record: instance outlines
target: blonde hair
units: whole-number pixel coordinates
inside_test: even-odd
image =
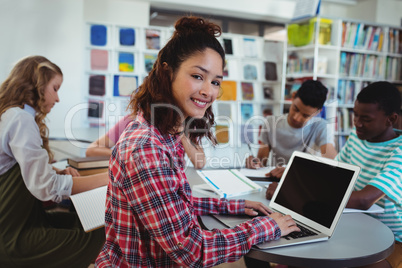
[[[53,154],[49,147],[48,128],[45,121],[47,113],[44,107],[45,98],[44,97],[44,92],[47,85],[56,74],[63,75],[61,69],[56,65],[43,56],[30,56],[20,60],[13,68],[5,81],[0,85],[0,117],[8,109],[14,107],[24,108],[25,103],[31,106],[36,110],[35,121],[39,128],[40,135],[43,142],[43,147],[47,152],[49,156],[49,162],[53,161]]]

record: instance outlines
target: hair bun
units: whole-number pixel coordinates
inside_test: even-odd
[[[177,33],[180,34],[187,34],[204,32],[214,37],[217,37],[221,35],[221,28],[217,25],[206,20],[200,17],[190,16],[186,16],[188,17],[183,17],[176,22],[175,27]]]

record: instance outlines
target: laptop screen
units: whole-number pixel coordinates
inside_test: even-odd
[[[288,171],[281,187],[275,199],[276,203],[326,227],[330,228],[335,217],[354,174],[354,171],[339,167],[295,156]]]

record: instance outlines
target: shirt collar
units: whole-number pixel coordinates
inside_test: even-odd
[[[181,140],[181,135],[177,134],[172,134],[162,135],[158,129],[153,125],[148,122],[144,117],[142,111],[140,111],[137,115],[137,119],[141,124],[145,124],[145,126],[150,127],[151,131],[156,134],[161,136],[164,141],[170,146],[174,146],[174,150],[180,152],[178,153],[184,154],[184,149]]]
[[[36,114],[36,110],[31,106],[27,104],[24,104],[24,110],[31,114],[34,118]]]

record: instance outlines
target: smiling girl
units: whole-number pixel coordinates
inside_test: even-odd
[[[193,197],[184,169],[184,152],[181,136],[185,134],[194,145],[199,145],[202,137],[206,137],[215,142],[211,129],[214,124],[214,117],[211,106],[219,94],[225,59],[224,50],[216,38],[221,32],[220,27],[201,18],[193,17],[184,17],[177,21],[173,35],[166,45],[160,52],[151,72],[130,102],[130,106],[136,119],[128,125],[113,150],[110,165],[110,181],[107,192],[106,211],[106,242],[96,262],[96,267],[210,267],[226,262],[236,261],[249,251],[252,245],[278,238],[298,229],[291,217],[273,213],[266,217],[257,217],[232,229],[207,231],[202,229],[197,220],[197,215],[208,214],[247,214],[253,216],[257,215],[257,210],[266,215],[272,212],[264,204],[251,201]]]
[[[8,77],[0,86],[0,246],[0,267],[87,267],[96,257],[104,240],[104,230],[100,229],[86,234],[81,227],[76,213],[62,212],[46,212],[43,208],[42,201],[50,201],[59,202],[73,194],[95,188],[107,184],[107,173],[80,177],[75,169],[69,168],[62,170],[54,169],[50,163],[53,157],[49,147],[48,129],[45,123],[46,116],[59,100],[58,94],[63,80],[62,72],[58,66],[41,56],[32,56],[20,60],[15,66]]]

